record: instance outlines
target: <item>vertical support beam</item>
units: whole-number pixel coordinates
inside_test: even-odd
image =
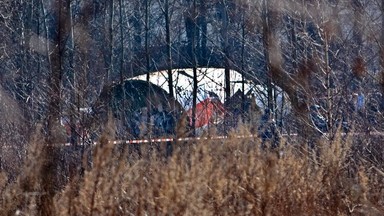
[[[333,98],[331,82],[331,70],[329,66],[329,40],[328,42],[329,37],[328,32],[324,32],[324,53],[325,63],[324,67],[325,67],[327,95],[327,118],[328,126],[327,124],[330,134],[330,136],[333,137],[333,130],[332,132],[333,124],[333,115],[332,111],[333,107]]]

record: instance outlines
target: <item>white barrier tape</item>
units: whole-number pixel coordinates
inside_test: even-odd
[[[228,136],[214,136],[210,137],[194,137],[174,138],[158,138],[146,139],[126,140],[119,140],[109,141],[109,143],[111,143],[115,145],[120,144],[135,144],[156,143],[169,142],[180,141],[178,142],[186,141],[190,141],[211,140],[217,140],[226,139],[230,137]],[[229,136],[231,137],[239,139],[250,138],[257,137],[257,135],[243,135],[241,136]],[[52,145],[58,147],[63,146],[72,146],[72,144],[70,143],[57,143]],[[2,146],[2,148],[11,148],[14,146],[7,145],[6,146]],[[96,142],[88,143],[88,144],[93,145],[97,145],[100,143]],[[79,143],[81,144],[77,144],[80,146],[86,145],[87,144]]]
[[[259,137],[258,135],[254,135],[250,135],[228,136],[223,136],[201,137],[195,137],[173,138],[156,138],[148,139],[126,140],[119,140],[109,141],[109,142],[115,144],[113,145],[122,144],[135,144],[156,143],[168,142],[181,141],[179,142],[186,141],[190,141],[211,140],[218,140],[231,138],[242,139],[251,138],[255,138]],[[384,132],[371,132],[369,133],[341,133],[342,136],[348,135],[353,136],[363,135],[376,136],[384,136]],[[72,144],[70,143],[59,143],[52,145],[57,147],[64,146],[72,146]],[[283,137],[292,136],[296,136],[299,134],[282,134],[281,136]],[[13,147],[14,146],[7,145],[5,146],[0,147],[2,148],[9,149]],[[98,145],[98,142],[92,142],[91,145]],[[79,146],[82,146],[86,144],[80,143]]]
[[[110,141],[114,144],[133,144],[150,143],[165,142],[184,141],[190,141],[207,140],[211,139],[215,140],[226,139],[229,137],[227,136],[216,136],[212,137],[195,137],[175,138],[162,138],[150,139],[130,140],[122,140]],[[258,137],[255,135],[248,135],[246,136],[235,136],[232,138],[239,138],[239,139],[243,138],[247,138]]]

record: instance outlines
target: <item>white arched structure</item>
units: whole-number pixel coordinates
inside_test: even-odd
[[[225,80],[223,68],[197,68],[198,92],[197,101],[202,101],[206,98],[209,92],[214,92],[223,103],[225,98],[224,87]],[[193,80],[193,68],[188,68],[184,69],[172,69],[173,78],[173,82],[175,97],[185,109],[191,108],[192,104]],[[244,80],[244,93],[251,92],[255,95],[256,103],[262,110],[266,109],[267,99],[267,89],[265,86],[256,84],[249,80]],[[168,72],[166,71],[158,71],[150,74],[150,82],[162,88],[169,93]],[[276,103],[277,109],[282,113],[287,114],[290,110],[289,101],[287,97],[283,97],[284,93],[280,88],[276,86]],[[242,90],[242,81],[243,83],[242,75],[238,72],[234,70],[230,70],[231,87],[230,85],[231,93],[230,97],[239,90]],[[131,78],[131,79],[146,80],[147,75],[142,75]],[[285,110],[281,110],[282,107]]]

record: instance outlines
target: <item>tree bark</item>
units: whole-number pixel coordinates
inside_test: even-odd
[[[167,65],[168,69],[167,71],[168,75],[169,93],[171,97],[174,97],[173,74],[172,76],[172,65],[171,46],[171,40],[170,23],[169,4],[169,0],[165,0],[164,5],[165,9],[164,13],[166,29],[166,34],[167,54]]]
[[[193,0],[192,17],[191,17],[193,24],[192,34],[191,49],[193,65],[193,84],[192,103],[192,123],[193,135],[196,135],[196,115],[197,95],[198,87],[197,70],[197,66],[196,47],[196,41],[197,27],[196,18],[197,14],[196,9],[196,0]]]
[[[114,57],[114,51],[113,47],[115,46],[113,44],[114,40],[114,17],[114,0],[110,0],[109,3],[109,33],[109,39],[108,43],[109,47],[109,53],[110,55],[108,60],[107,69],[107,75],[106,73],[105,83],[109,84],[110,80],[110,77],[113,75],[114,71],[114,63],[113,65]]]
[[[230,78],[231,80],[230,73],[230,63],[229,46],[228,42],[229,38],[228,34],[229,28],[229,22],[228,7],[227,2],[224,0],[220,3],[222,4],[223,20],[223,35],[224,39],[223,43],[224,63],[224,81],[225,97],[225,101],[227,101],[230,97],[231,93]]]
[[[55,215],[53,203],[53,198],[55,194],[58,179],[57,174],[58,159],[60,154],[59,149],[54,147],[58,131],[57,130],[60,126],[60,109],[61,97],[60,93],[63,70],[63,61],[62,57],[65,48],[66,36],[69,31],[70,25],[69,13],[70,7],[70,0],[56,0],[53,8],[52,8],[56,21],[52,27],[53,41],[53,47],[50,47],[51,73],[48,79],[49,87],[49,99],[47,119],[46,118],[47,126],[47,138],[42,150],[42,154],[43,162],[40,173],[41,179],[41,183],[44,195],[42,195],[40,204],[39,205],[39,209],[40,215]]]
[[[265,71],[267,75],[267,106],[270,113],[273,114],[274,112],[274,107],[273,90],[272,79],[273,79],[271,71],[270,53],[272,44],[269,43],[271,43],[271,39],[272,33],[270,26],[270,22],[269,7],[268,0],[263,0],[262,18],[263,28],[263,41],[264,51],[265,67]]]
[[[121,51],[120,56],[120,82],[123,83],[124,79],[124,74],[123,76],[124,70],[124,61],[125,55],[124,55],[125,50],[124,45],[124,30],[123,19],[123,15],[122,11],[124,7],[124,4],[122,0],[119,0],[119,14],[120,32],[120,47]]]
[[[383,112],[384,108],[384,16],[382,16],[382,20],[381,39],[381,44],[379,44],[380,48],[380,60],[381,72],[380,85],[382,94],[381,105],[381,109]],[[382,15],[384,12],[384,0],[382,0],[381,5],[381,9]]]
[[[150,72],[151,68],[150,59],[151,58],[149,50],[149,46],[150,22],[150,8],[149,1],[151,0],[145,0],[145,48],[145,52],[146,72],[146,80],[148,84],[147,99],[147,131],[149,136],[151,136],[151,134],[152,130],[150,121],[151,111],[151,103],[149,99],[151,96],[151,91]]]

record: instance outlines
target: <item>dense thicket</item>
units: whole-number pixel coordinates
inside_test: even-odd
[[[175,97],[172,68],[193,68],[193,89],[192,123],[195,121],[198,85],[197,68],[202,67],[224,68],[225,80],[223,87],[226,100],[232,94],[230,70],[236,70],[247,80],[266,86],[265,98],[268,111],[277,121],[282,132],[298,133],[304,143],[319,142],[319,129],[310,114],[314,109],[323,116],[328,138],[333,139],[338,128],[367,134],[366,138],[357,140],[365,144],[378,141],[370,136],[383,129],[384,91],[384,1],[356,0],[328,0],[312,1],[290,0],[285,1],[273,0],[248,1],[244,0],[131,0],[103,0],[85,1],[53,0],[29,1],[17,0],[2,2],[0,6],[0,106],[2,125],[0,129],[1,154],[0,169],[16,174],[20,162],[10,159],[23,158],[28,154],[26,143],[36,143],[35,135],[43,140],[37,141],[43,144],[42,155],[41,176],[47,179],[40,184],[45,193],[37,204],[40,209],[53,208],[53,197],[56,191],[52,185],[58,165],[56,159],[62,157],[62,152],[50,146],[67,138],[60,121],[64,115],[68,118],[71,132],[70,143],[75,144],[80,139],[77,127],[87,127],[90,122],[82,108],[91,107],[97,100],[104,87],[134,76],[146,74],[160,70],[168,70],[169,94]],[[276,95],[281,91],[285,92],[284,101],[290,104],[292,111],[289,116],[280,116]],[[379,168],[377,156],[381,152],[374,152],[371,159]],[[219,209],[220,203],[212,201],[213,194],[206,195]],[[261,210],[266,210],[268,204],[261,202]],[[51,210],[42,210],[40,214],[49,214]],[[28,186],[22,186],[22,190],[29,190]],[[16,150],[9,150],[16,146]]]
[[[210,66],[237,70],[248,80],[267,86],[268,108],[274,112],[277,108],[275,92],[281,89],[286,92],[297,114],[308,112],[308,105],[321,104],[324,109],[323,113],[331,127],[341,118],[340,111],[353,112],[348,105],[355,105],[353,95],[363,95],[366,111],[374,110],[372,119],[379,119],[378,111],[382,109],[382,35],[382,3],[377,1],[294,1],[224,1],[220,0],[204,1],[94,1],[90,3],[58,0],[54,1],[20,1],[4,2],[1,7],[1,35],[2,39],[1,69],[2,87],[18,101],[24,115],[32,125],[42,120],[52,111],[48,104],[58,104],[56,115],[66,114],[79,119],[79,107],[90,107],[97,97],[103,86],[122,79],[163,69]],[[231,78],[226,70],[224,90],[229,97]],[[352,118],[352,114],[342,118]]]

